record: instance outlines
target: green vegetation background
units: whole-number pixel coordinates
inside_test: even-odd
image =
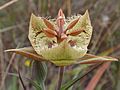
[[[98,54],[109,55],[119,58],[120,58],[120,0],[19,0],[14,3],[2,9],[0,9],[0,83],[4,83],[3,90],[23,90],[21,83],[19,80],[18,75],[15,68],[19,67],[21,74],[26,77],[30,77],[30,68],[24,65],[25,61],[26,60],[30,60],[26,58],[19,55],[4,53],[4,50],[7,49],[12,48],[29,46],[30,44],[28,38],[28,29],[29,21],[31,13],[33,13],[40,16],[44,16],[47,18],[51,18],[56,17],[59,8],[62,8],[66,16],[69,16],[79,14],[83,14],[87,8],[89,10],[90,16],[94,30],[91,42],[89,46],[89,52],[94,54]],[[120,63],[116,62],[117,63],[112,63],[110,67],[107,70],[97,85],[96,90],[120,90]],[[55,87],[57,80],[56,81],[57,76],[57,72],[58,68],[50,64],[48,64],[48,70],[49,74],[48,74],[46,82],[47,90],[54,90],[53,88]],[[79,82],[74,86],[74,90],[84,90],[88,82],[92,77],[95,73],[93,72],[80,82]],[[65,78],[64,82],[67,82],[72,76],[75,73],[83,71],[84,69],[80,67],[74,70],[68,71],[65,75],[64,79]],[[23,80],[28,90],[33,90],[33,89],[32,85],[28,82],[29,81]],[[0,7],[10,1],[11,0],[0,0]],[[13,58],[11,57],[15,57],[13,61],[11,62],[9,61]],[[8,70],[7,74],[5,73],[7,68]],[[47,17],[50,16],[52,17]]]

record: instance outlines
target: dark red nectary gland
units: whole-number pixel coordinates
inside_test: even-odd
[[[69,43],[72,47],[76,45],[76,41],[70,40]]]

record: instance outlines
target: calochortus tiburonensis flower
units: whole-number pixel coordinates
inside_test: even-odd
[[[56,19],[49,19],[49,20],[43,17],[38,17],[33,14],[31,16],[29,28],[29,34],[28,36],[31,43],[32,47],[28,48],[18,49],[11,49],[6,51],[12,51],[34,59],[37,60],[42,61],[48,61],[53,63],[58,66],[63,66],[80,63],[91,63],[95,62],[112,61],[116,61],[117,59],[109,57],[102,57],[89,54],[86,54],[88,50],[87,48],[89,44],[92,35],[92,31],[93,29],[91,25],[91,21],[90,20],[88,11],[86,11],[84,15],[78,15],[71,17],[69,17],[66,19],[64,14],[60,8],[58,15]]]

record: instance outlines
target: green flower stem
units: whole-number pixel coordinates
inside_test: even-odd
[[[59,76],[57,89],[58,90],[62,89],[61,88],[61,86],[63,78],[64,71],[64,67],[59,67]]]

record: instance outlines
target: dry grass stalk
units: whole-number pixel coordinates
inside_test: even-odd
[[[5,8],[18,1],[19,0],[12,0],[10,1],[5,4],[1,6],[0,5],[0,10],[4,9]]]

